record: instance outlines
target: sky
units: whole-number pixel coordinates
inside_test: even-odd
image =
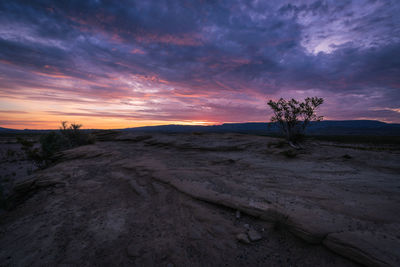
[[[322,97],[326,100],[317,113],[330,120],[369,119],[400,123],[400,0],[287,1],[283,0],[253,1],[218,0],[212,1],[141,1],[104,1],[100,0],[36,1],[0,0],[0,127],[21,129],[57,129],[61,121],[80,123],[86,128],[124,128],[148,125],[177,124],[209,125],[230,122],[268,122],[272,113],[266,104],[269,99],[292,98],[300,100],[310,96]]]

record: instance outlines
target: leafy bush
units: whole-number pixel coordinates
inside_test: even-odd
[[[22,150],[24,150],[26,155],[28,159],[32,160],[38,168],[44,168],[51,164],[53,156],[58,152],[75,147],[89,144],[93,144],[95,140],[93,136],[85,132],[80,129],[82,125],[78,124],[72,124],[68,127],[67,122],[62,122],[62,126],[61,126],[59,131],[55,132],[55,131],[50,132],[41,136],[40,141],[40,148],[35,148],[33,142],[20,138],[18,138],[18,142],[22,145]]]
[[[68,141],[64,136],[57,132],[51,132],[41,136],[40,141],[41,148],[37,158],[38,165],[43,165],[42,167],[48,166],[51,162],[51,160],[55,153],[69,148]]]
[[[15,151],[11,149],[8,149],[6,153],[7,154],[7,158],[11,158],[15,156]]]
[[[17,137],[17,142],[22,145],[21,149],[24,151],[27,158],[27,159],[32,160],[35,162],[38,160],[39,160],[39,149],[34,147],[35,142],[31,141],[28,140],[21,137]]]
[[[71,124],[68,128],[67,122],[63,121],[65,122],[62,122],[62,126],[60,128],[60,132],[61,134],[65,139],[66,144],[68,148],[69,148],[90,144],[94,144],[95,140],[93,136],[87,133],[86,133],[80,129],[83,126],[80,124]]]

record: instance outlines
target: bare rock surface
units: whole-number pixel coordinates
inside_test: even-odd
[[[57,164],[47,169],[36,172],[27,179],[20,179],[14,188],[14,195],[29,191],[30,197],[12,210],[0,215],[0,265],[13,266],[73,265],[88,266],[124,265],[157,266],[171,264],[175,266],[218,266],[222,265],[281,266],[353,266],[357,263],[372,266],[399,266],[400,222],[400,183],[399,150],[366,149],[355,146],[341,147],[333,143],[309,143],[293,158],[286,157],[284,152],[291,148],[271,145],[276,139],[258,136],[231,134],[164,134],[144,135],[109,132],[102,135],[103,142],[62,152],[57,157]],[[246,237],[250,243],[246,244],[237,241],[244,230],[243,224],[250,225]],[[253,229],[266,229],[262,236]]]
[[[359,259],[359,262],[367,266],[397,266],[399,262],[400,241],[394,236],[389,236],[383,233],[366,231],[351,231],[347,232],[333,233],[328,235],[324,242],[325,245],[335,251],[350,258],[355,258]]]
[[[262,238],[261,234],[257,231],[253,229],[250,229],[247,234],[248,234],[248,236],[251,242],[252,241],[258,241],[262,239]]]

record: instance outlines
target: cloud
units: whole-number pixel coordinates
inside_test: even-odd
[[[133,107],[130,103],[141,103],[137,108],[147,109],[146,113],[138,113],[133,119],[186,120],[190,117],[219,122],[230,121],[250,121],[268,119],[261,111],[266,98],[293,97],[300,98],[311,94],[325,97],[328,108],[323,110],[329,118],[344,118],[340,110],[345,110],[352,118],[367,117],[399,122],[398,113],[384,111],[385,116],[377,116],[376,108],[397,108],[400,91],[400,27],[400,4],[395,1],[252,1],[207,1],[201,2],[119,1],[115,2],[87,1],[4,1],[0,3],[0,99],[14,105],[20,100],[37,102],[41,100],[48,105],[52,103],[74,103],[93,107],[118,104],[125,108]],[[79,113],[64,109],[64,115]],[[351,110],[342,103],[351,103]],[[37,110],[26,110],[34,115]],[[230,104],[217,106],[226,101]],[[169,105],[180,105],[176,109]]]

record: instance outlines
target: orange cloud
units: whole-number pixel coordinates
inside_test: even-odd
[[[130,53],[135,54],[143,54],[141,55],[145,54],[145,51],[141,50],[143,49],[136,48],[134,49],[132,49]]]
[[[65,79],[72,78],[71,76],[68,76],[62,73],[46,73],[42,72],[32,71],[32,73],[39,75],[48,77],[55,78]]]

